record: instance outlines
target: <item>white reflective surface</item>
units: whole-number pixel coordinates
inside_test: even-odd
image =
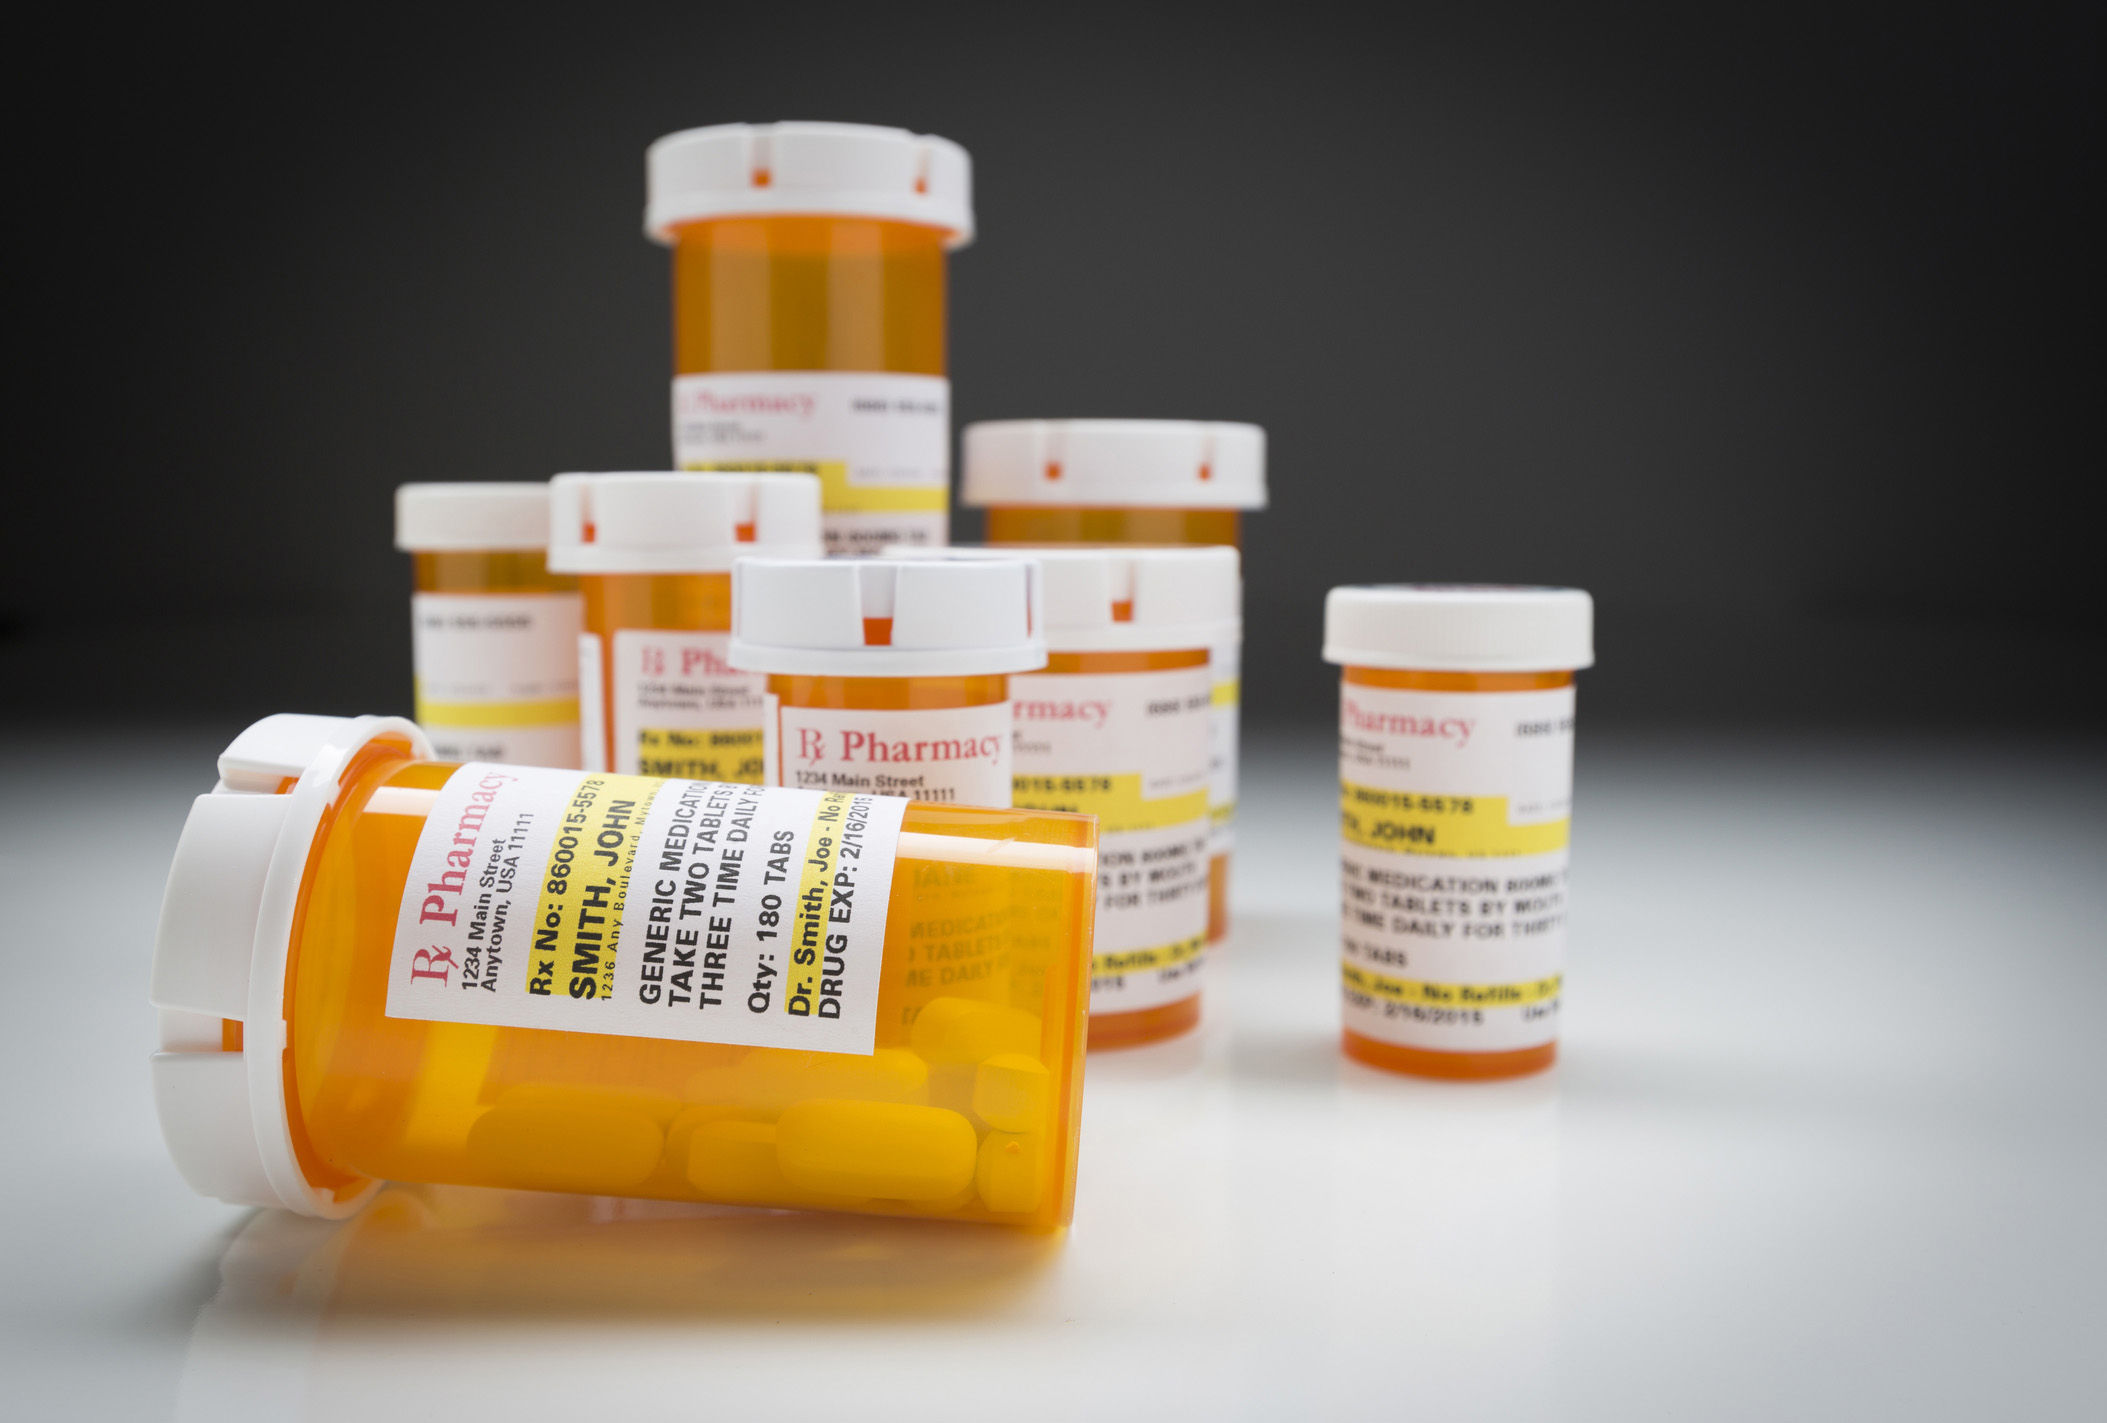
[[[1992,755],[1954,743],[1901,749],[1594,746],[1582,735],[1565,1060],[1551,1075],[1499,1085],[1427,1084],[1356,1068],[1336,1054],[1333,771],[1323,742],[1254,743],[1247,757],[1236,941],[1216,965],[1207,1027],[1182,1042],[1091,1060],[1077,1224],[1053,1242],[964,1226],[403,1187],[343,1226],[233,1209],[192,1197],[166,1162],[147,1097],[144,984],[161,877],[189,799],[209,781],[210,742],[150,744],[115,770],[80,770],[112,744],[6,745],[0,883],[9,911],[0,1406],[9,1416],[215,1419],[559,1418],[1867,1418],[2097,1418],[2100,1340],[2107,1337],[2107,1032],[2107,768],[2097,755]]]

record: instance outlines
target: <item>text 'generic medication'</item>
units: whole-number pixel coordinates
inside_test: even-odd
[[[430,759],[423,734],[400,719],[274,716],[249,728],[219,760],[220,785],[195,802],[176,851],[162,909],[151,987],[162,1038],[152,1071],[163,1132],[182,1175],[204,1195],[327,1216],[347,1215],[385,1179],[939,1217],[1054,1228],[1071,1216],[1094,892],[1095,826],[1083,816],[922,806],[891,798]],[[925,946],[953,939],[960,901],[983,902],[986,973],[949,987],[926,982]]]
[[[548,571],[549,493],[546,484],[506,483],[405,484],[396,491],[396,546],[413,555],[412,648],[417,720],[443,756],[559,767],[581,765],[576,643],[581,615],[576,580]]]
[[[1240,546],[1240,513],[1266,506],[1264,431],[1250,424],[1146,420],[1021,420],[977,423],[963,431],[963,503],[986,510],[986,540],[996,545],[1073,543]],[[1215,697],[1209,938],[1219,942],[1229,932],[1229,881],[1237,790],[1241,636],[1211,649]]]
[[[898,796],[947,804],[1006,807],[1012,802],[1010,675],[1047,665],[1038,564],[1021,559],[966,561],[900,559],[792,561],[746,558],[735,569],[732,665],[767,676],[764,784]]]
[[[1555,1057],[1565,955],[1576,671],[1592,665],[1592,600],[1583,590],[1496,586],[1396,585],[1334,588],[1327,598],[1324,658],[1344,667],[1341,695],[1342,951],[1345,1053],[1370,1065],[1428,1076],[1470,1078],[1507,1076],[1545,1069]]]
[[[820,493],[817,478],[806,474],[712,473],[559,474],[551,484],[551,567],[577,575],[584,599],[584,625],[572,653],[582,688],[583,765],[586,769],[760,784],[765,678],[736,670],[726,658],[732,627],[732,564],[744,554],[815,557],[820,553]]]
[[[1237,640],[1240,599],[1238,554],[1231,548],[1081,548],[951,549],[957,560],[1025,554],[1042,564],[1048,662],[1044,671],[1012,677],[1015,806],[1093,814],[1099,821],[1099,899],[1092,973],[1090,1045],[1094,1048],[1136,1045],[1172,1036],[1198,1025],[1208,919],[1212,681],[1209,649]]]
[[[878,126],[788,122],[699,128],[662,137],[649,149],[646,231],[673,249],[675,373],[673,385],[674,460],[683,469],[754,468],[809,471],[823,480],[829,553],[873,553],[894,542],[936,547],[947,543],[950,439],[946,344],[946,252],[972,240],[969,156],[950,140]]]

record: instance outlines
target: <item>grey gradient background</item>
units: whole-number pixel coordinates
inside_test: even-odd
[[[2099,728],[2107,647],[2095,524],[2075,507],[2100,466],[2090,264],[2098,130],[2097,33],[2076,6],[2025,6],[1676,10],[1484,5],[1451,17],[1293,7],[1254,23],[1220,10],[603,6],[557,18],[509,8],[43,19],[29,27],[19,113],[12,556],[0,562],[0,709],[16,722],[157,715],[237,723],[271,710],[406,710],[408,562],[390,548],[390,489],[403,480],[539,478],[566,468],[660,468],[667,460],[668,260],[639,234],[645,143],[689,124],[796,117],[889,122],[958,139],[974,155],[980,240],[953,260],[952,360],[958,421],[1036,414],[1252,419],[1270,431],[1273,507],[1249,522],[1249,715],[1256,724],[1323,722],[1333,675],[1316,660],[1322,591],[1335,581],[1425,578],[1578,583],[1598,596],[1601,658],[1583,697],[1598,728]]]

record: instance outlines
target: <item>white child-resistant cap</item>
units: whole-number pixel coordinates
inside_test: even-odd
[[[1427,671],[1508,672],[1575,670],[1593,665],[1592,600],[1587,592],[1572,588],[1432,584],[1333,587],[1326,599],[1324,661],[1352,666]]]
[[[491,483],[404,484],[396,489],[396,548],[410,552],[541,550],[547,547],[549,532],[549,489],[546,483]]]
[[[1052,545],[952,546],[939,551],[919,551],[896,545],[885,550],[885,557],[974,561],[1023,557],[1041,566],[1047,647],[1050,652],[1173,651],[1215,647],[1241,639],[1240,557],[1234,548]]]
[[[963,503],[970,507],[1013,505],[1256,509],[1265,507],[1265,432],[1257,425],[1189,421],[1076,419],[983,422],[967,426],[963,435]]]
[[[725,472],[558,474],[551,483],[549,569],[568,574],[725,572],[743,555],[809,559],[822,553],[820,480],[812,474]]]
[[[679,224],[719,218],[785,215],[836,215],[892,220],[940,229],[954,250],[972,241],[971,166],[966,150],[950,140],[889,127],[819,122],[782,122],[771,124],[724,124],[681,131],[659,138],[647,151],[647,234],[668,244]]]
[[[271,1206],[334,1219],[355,1210],[380,1183],[368,1181],[332,1189],[309,1182],[295,1155],[285,1096],[285,976],[299,888],[322,817],[342,794],[341,778],[359,750],[382,739],[421,759],[433,754],[422,730],[401,718],[277,715],[248,727],[219,758],[219,785],[193,803],[169,872],[156,941],[149,997],[160,1011],[160,1049],[151,1060],[156,1105],[164,1136],[179,1172],[197,1192],[234,1203]],[[225,1020],[241,1023],[241,1051],[221,1051]]]
[[[740,559],[733,574],[733,633],[726,659],[740,670],[778,674],[868,677],[985,675],[1038,670],[1047,660],[1039,565],[1020,557],[973,561],[918,559]]]

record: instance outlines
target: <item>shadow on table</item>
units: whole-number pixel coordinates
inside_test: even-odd
[[[981,1315],[1025,1289],[1059,1254],[1061,1238],[947,1222],[746,1209],[450,1187],[389,1186],[356,1218],[330,1224],[267,1211],[254,1217],[226,1252],[215,1309],[238,1313],[321,1307],[331,1315],[500,1317],[837,1318]]]

